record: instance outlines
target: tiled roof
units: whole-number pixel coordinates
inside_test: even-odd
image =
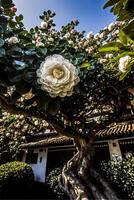
[[[107,140],[112,139],[123,138],[131,136],[134,136],[134,121],[128,121],[130,122],[115,123],[108,126],[108,127],[97,132],[96,131],[95,138],[96,136],[96,141]],[[44,135],[43,139],[37,141],[31,142],[24,144],[21,145],[21,148],[27,148],[47,146],[57,145],[64,144],[68,144],[73,142],[73,139],[70,138],[65,136],[62,136],[54,134],[47,134],[46,136]]]
[[[60,144],[66,144],[74,142],[72,141],[74,140],[68,137],[64,136],[57,135],[59,136],[54,136],[43,139],[39,141],[27,143],[25,144],[23,144],[19,147],[24,148],[29,148],[36,147],[40,147],[44,146],[42,147],[48,146],[46,147],[51,146],[55,144],[57,145]]]
[[[101,130],[96,133],[96,140],[100,140],[111,139],[117,138],[128,137],[133,135],[134,137],[134,121],[130,121],[128,122],[124,122],[120,123],[112,124],[106,128]]]

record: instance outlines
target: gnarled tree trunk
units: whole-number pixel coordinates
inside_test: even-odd
[[[74,138],[77,148],[77,153],[72,157],[74,158],[70,159],[64,167],[62,171],[62,173],[59,177],[59,182],[60,186],[67,194],[71,200],[115,200],[119,199],[119,198],[109,185],[109,184],[105,182],[105,180],[101,177],[99,173],[94,170],[92,166],[92,158],[94,153],[93,144],[93,140],[92,138],[87,140],[81,137],[77,137],[75,138]]]

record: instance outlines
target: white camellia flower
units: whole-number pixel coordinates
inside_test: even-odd
[[[15,44],[19,43],[19,39],[15,36],[11,37],[7,40],[9,45]]]
[[[69,36],[71,36],[69,32],[64,35],[64,37],[67,39],[71,37]]]
[[[114,23],[110,23],[108,27],[108,30],[111,31],[112,31],[115,26],[115,24]]]
[[[47,29],[48,27],[48,23],[43,21],[42,21],[40,26],[41,26],[42,29]]]
[[[36,47],[43,47],[44,45],[45,44],[41,42],[37,42],[36,45]]]
[[[109,59],[113,58],[113,54],[106,54],[105,57],[107,59]]]
[[[107,62],[107,59],[101,58],[100,57],[99,61],[102,65],[103,64]]]
[[[88,32],[86,38],[88,39],[93,38],[94,34],[93,36],[93,32],[89,32],[89,34]]]
[[[54,38],[50,37],[48,39],[49,42],[54,42]]]
[[[106,33],[105,32],[101,32],[103,33],[100,33],[99,38],[102,39],[105,37]]]
[[[73,45],[73,41],[71,40],[70,40],[67,42],[71,45]]]
[[[10,135],[9,131],[7,134],[6,132],[6,136],[9,137]]]
[[[99,33],[98,33],[94,35],[94,39],[99,39]]]
[[[128,65],[131,59],[131,57],[127,55],[128,56],[125,56],[119,59],[119,70],[124,73],[127,71]]]
[[[38,77],[37,81],[40,85],[41,83],[41,89],[47,91],[51,97],[61,96],[60,97],[70,96],[72,95],[74,86],[80,81],[79,77],[78,76],[78,71],[74,65],[69,62],[69,60],[65,59],[60,55],[56,55],[55,53],[55,55],[47,57],[44,62],[41,63],[40,67],[37,71],[37,77]]]

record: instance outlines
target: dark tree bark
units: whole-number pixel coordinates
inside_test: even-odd
[[[85,139],[81,137],[75,137],[74,140],[76,144],[77,148],[77,153],[72,157],[74,158],[70,159],[64,167],[60,176],[59,177],[59,184],[61,188],[65,191],[71,200],[116,200],[120,199],[117,194],[116,194],[108,183],[102,178],[100,174],[93,169],[92,164],[92,158],[94,153],[93,142],[93,138],[87,139]]]

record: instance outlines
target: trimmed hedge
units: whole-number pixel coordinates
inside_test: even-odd
[[[109,180],[113,183],[115,184],[116,188],[120,189],[122,194],[124,191],[124,196],[125,194],[129,197],[125,199],[129,199],[134,200],[134,153],[130,153],[130,152],[125,155],[125,159],[124,157],[123,160],[122,160],[117,157],[113,160],[107,162],[103,161],[101,164],[101,169],[104,175]]]
[[[65,195],[64,191],[59,187],[58,182],[58,176],[61,174],[62,168],[56,168],[52,170],[47,177],[47,183],[54,193],[56,194],[57,198],[62,199],[60,198],[64,199]]]
[[[3,163],[0,167],[0,189],[1,191],[8,188],[12,187],[16,185],[18,186],[21,185],[28,185],[32,183],[33,183],[34,179],[34,175],[31,167],[27,164],[22,162],[16,161],[12,162],[11,162],[4,164]]]

